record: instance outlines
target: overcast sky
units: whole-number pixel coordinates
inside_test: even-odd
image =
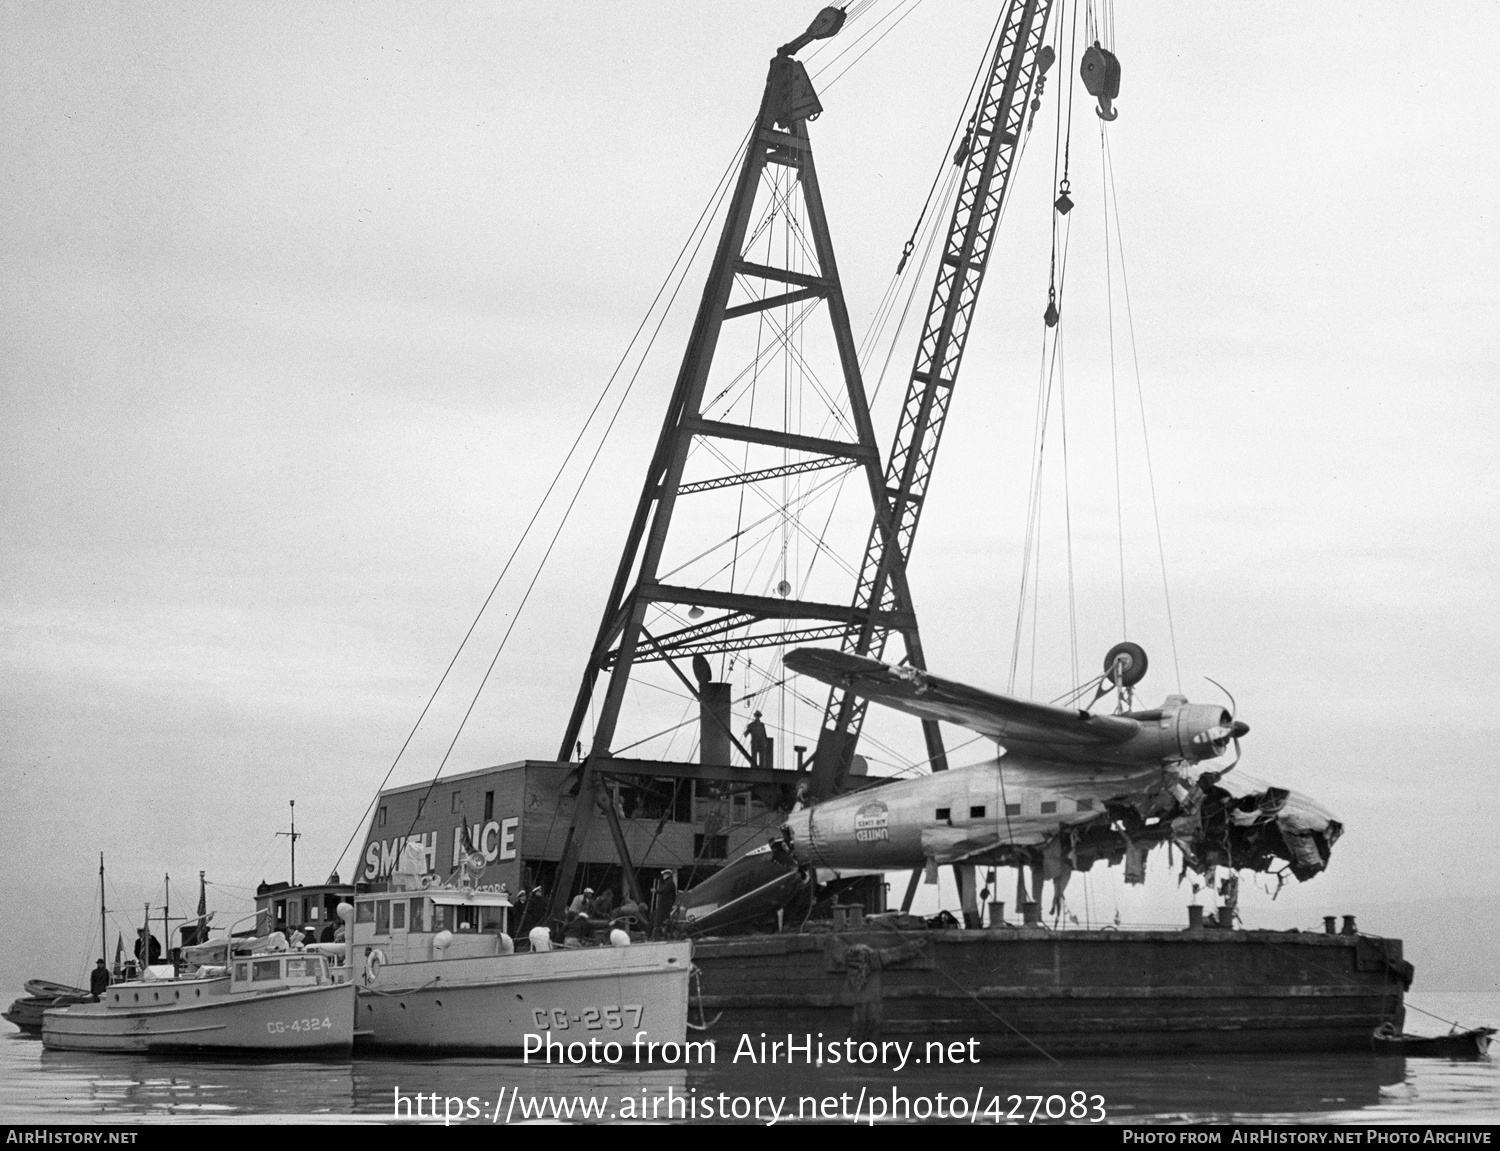
[[[7,908],[38,933],[6,940],[0,975],[71,977],[86,957],[98,851],[107,853],[115,906],[158,902],[164,872],[187,904],[201,867],[230,894],[285,873],[287,800],[299,804],[299,878],[322,878],[350,835],[755,113],[769,55],[808,23],[816,3],[0,4],[0,244],[0,692]],[[1277,901],[1298,923],[1355,905],[1452,899],[1493,925],[1500,838],[1494,832],[1500,602],[1496,592],[1500,118],[1489,80],[1500,41],[1500,6],[1479,2],[1430,8],[1277,2],[1243,6],[1162,3],[1116,15],[1120,117],[1108,130],[1184,691],[1217,700],[1206,674],[1230,687],[1247,722],[1246,769],[1319,799],[1348,825],[1328,873]],[[1051,138],[1029,146],[982,300],[911,573],[931,668],[997,690],[1010,667],[1046,282]],[[826,112],[810,129],[856,330],[874,311],[944,151],[998,4],[925,0],[846,75],[818,80]],[[450,762],[450,771],[554,754],[677,364],[690,306],[669,323]],[[1075,200],[1065,325],[1080,660],[1090,670],[1121,635],[1105,309],[1122,307],[1117,248],[1107,299],[1099,126],[1080,90],[1071,146]],[[1176,687],[1137,418],[1121,449],[1130,633],[1153,653],[1152,702]],[[525,584],[508,575],[493,624],[392,781],[429,777]],[[1068,687],[1056,486],[1044,532],[1037,695]],[[1153,903],[1096,876],[1093,900],[1180,917],[1185,897],[1160,873]],[[912,332],[876,409],[878,439],[888,444]]]

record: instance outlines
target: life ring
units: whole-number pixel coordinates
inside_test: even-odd
[[[366,986],[372,985],[378,978],[380,970],[387,959],[382,951],[378,949],[367,955],[363,979]]]

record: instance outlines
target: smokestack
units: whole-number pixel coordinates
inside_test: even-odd
[[[710,665],[702,655],[694,655],[693,669],[698,682],[700,701],[700,762],[704,765],[727,766],[731,764],[731,742],[729,733],[731,722],[731,684],[712,682]]]

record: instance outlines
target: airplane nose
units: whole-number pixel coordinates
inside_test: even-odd
[[[1249,725],[1242,721],[1236,720],[1231,727],[1231,734],[1232,738],[1238,738],[1243,736],[1248,733],[1250,729]]]

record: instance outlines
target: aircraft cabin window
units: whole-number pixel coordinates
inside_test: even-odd
[[[971,819],[976,819],[983,818],[986,813],[986,808],[983,804],[978,806],[970,806],[969,815]]]
[[[1021,804],[1017,803],[1015,804],[1007,804],[1005,810],[1007,816],[1017,816],[1021,814]]]
[[[1057,805],[1056,801],[1043,801],[1040,806],[1040,810],[1042,814],[1054,814],[1057,810]]]
[[[951,817],[951,808],[936,808],[935,815],[935,819],[942,821],[948,821]]]
[[[1093,810],[1093,803],[1092,799],[1081,799],[1077,801],[1077,811],[1089,811]]]

